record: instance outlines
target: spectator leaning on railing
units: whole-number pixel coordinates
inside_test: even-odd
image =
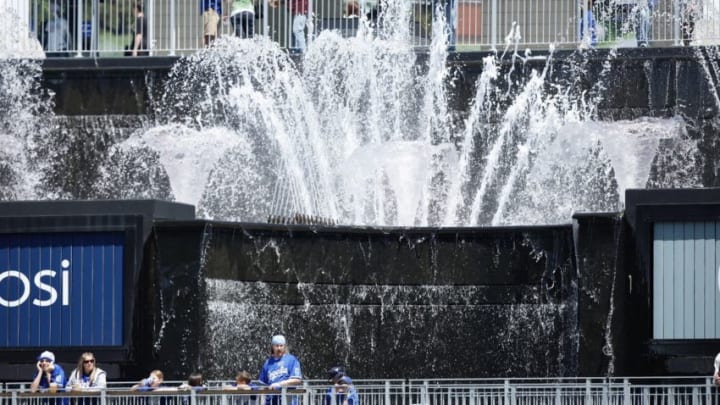
[[[153,370],[147,378],[143,379],[139,382],[131,387],[131,391],[152,391],[157,389],[161,387],[164,381],[164,375],[162,371],[158,370]]]
[[[333,367],[328,372],[329,381],[334,385],[329,388],[326,394],[323,405],[358,405],[360,400],[350,377],[346,375],[344,367]]]
[[[107,388],[106,372],[98,367],[97,368],[96,359],[93,353],[89,352],[85,352],[80,357],[76,369],[71,373],[66,386],[66,391],[98,391]]]
[[[66,382],[65,374],[63,368],[59,365],[55,364],[55,357],[53,353],[49,351],[43,351],[38,357],[36,366],[37,372],[31,384],[31,392],[36,392],[40,389],[46,390],[50,393],[54,393],[65,388]],[[54,405],[67,405],[69,400],[56,398],[43,401],[43,404]]]
[[[284,336],[280,335],[274,335],[271,340],[271,354],[265,362],[260,373],[259,380],[262,383],[268,385],[270,390],[280,390],[284,387],[293,387],[302,384],[302,378],[301,365],[297,358],[287,351],[286,340]],[[266,395],[265,402],[266,405],[279,405],[282,403],[280,395]],[[297,398],[293,397],[290,405],[297,405]]]

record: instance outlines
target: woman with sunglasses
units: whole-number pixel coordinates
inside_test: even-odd
[[[67,390],[78,391],[99,391],[107,388],[106,372],[97,367],[95,356],[89,352],[81,354],[76,368],[71,374],[67,383]]]

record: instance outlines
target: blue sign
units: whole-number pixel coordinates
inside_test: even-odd
[[[124,234],[120,232],[0,234],[0,348],[60,347],[65,346],[118,346],[123,344],[123,288]]]

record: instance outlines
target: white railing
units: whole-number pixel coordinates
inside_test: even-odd
[[[612,0],[597,3],[592,9],[593,13],[586,13],[578,0],[447,0],[452,3],[446,14],[454,27],[457,49],[462,50],[489,50],[504,46],[507,37],[517,26],[517,34],[512,39],[518,39],[520,47],[545,48],[552,43],[562,47],[576,47],[584,41],[589,46],[638,46],[638,35],[648,35],[649,46],[674,46],[686,44],[715,44],[720,42],[720,0],[647,0],[652,7],[644,6],[644,0]],[[13,3],[20,14],[28,14],[27,25],[51,56],[121,56],[131,44],[135,21],[134,0],[4,0]],[[144,0],[144,11],[148,26],[147,43],[153,55],[174,55],[192,52],[203,47],[203,29],[199,0]],[[313,33],[323,29],[338,29],[346,35],[353,35],[360,22],[359,18],[348,18],[349,0],[306,0],[314,16]],[[267,1],[258,0],[257,10],[263,17],[255,19],[255,35],[268,35],[285,47],[292,47],[292,17],[285,7],[271,8]],[[439,0],[412,0],[410,28],[411,41],[418,46],[428,46],[433,15],[439,8],[434,7]],[[222,17],[218,35],[232,35],[233,26]],[[370,1],[362,0],[359,9],[360,14],[370,14]],[[306,32],[309,41],[314,36]]]
[[[617,378],[613,379],[575,379],[503,380],[499,379],[471,380],[422,380],[356,381],[354,386],[361,405],[610,405],[718,405],[720,392],[710,378],[698,379],[639,379]],[[290,405],[295,401],[300,405],[333,405],[333,396],[328,394],[330,386],[323,382],[306,382],[301,388],[282,392],[265,390],[245,392],[218,390],[214,388],[204,391],[180,391],[170,388],[160,391],[142,393],[111,387],[107,391],[88,393],[30,393],[8,384],[0,391],[0,405],[130,405],[259,405],[263,395],[278,395],[279,405]],[[210,383],[211,387],[221,385]]]
[[[649,46],[703,45],[720,43],[720,0],[617,0],[595,1],[590,13],[586,13],[581,3],[590,0],[404,0],[410,2],[410,39],[416,46],[427,46],[430,40],[433,14],[442,10],[437,3],[448,2],[444,13],[451,23],[457,50],[487,50],[503,48],[508,39],[518,42],[519,47],[547,49],[550,44],[571,48],[580,45],[600,47],[635,47],[647,34]],[[49,56],[122,56],[133,39],[136,0],[2,0],[20,15],[30,32],[43,46]],[[147,25],[147,42],[151,55],[182,55],[203,48],[203,25],[199,0],[142,0]],[[305,33],[309,42],[322,29],[337,29],[344,35],[354,35],[361,20],[347,14],[353,12],[374,17],[375,5],[399,0],[306,0],[311,14],[311,33],[306,26]],[[293,47],[293,18],[285,4],[300,0],[281,0],[278,8],[271,7],[273,0],[255,0],[258,13],[254,22],[254,35],[267,35],[288,49]],[[228,10],[223,10],[218,36],[234,34],[232,24],[227,16]]]

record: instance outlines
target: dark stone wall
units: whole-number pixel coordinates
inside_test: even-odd
[[[578,376],[627,375],[628,363],[633,363],[628,357],[627,347],[632,325],[626,324],[627,280],[627,272],[624,264],[626,236],[625,223],[621,214],[577,214],[573,216],[575,227],[575,247],[577,252],[578,282],[578,319],[580,332],[579,341],[579,356],[582,360],[579,366]]]
[[[192,223],[160,223],[155,227],[150,282],[149,324],[154,325],[145,340],[153,343],[139,368],[160,367],[173,378],[182,378],[195,369],[200,369],[210,378],[231,378],[240,368],[249,370],[256,376],[268,352],[270,336],[276,333],[286,334],[292,352],[301,359],[306,377],[323,378],[326,368],[342,363],[357,377],[368,378],[575,376],[579,373],[577,287],[571,226],[516,228],[484,228],[467,230],[323,228],[228,224],[196,221]]]

